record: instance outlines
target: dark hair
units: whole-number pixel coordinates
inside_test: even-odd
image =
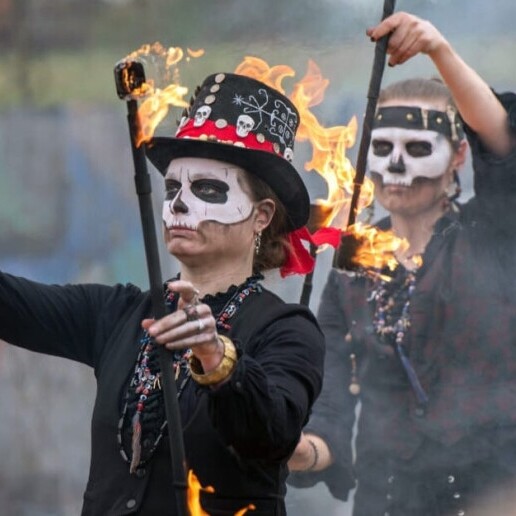
[[[422,100],[438,102],[442,102],[447,106],[452,106],[456,111],[456,107],[452,96],[448,88],[438,76],[430,79],[422,78],[413,78],[399,81],[391,84],[382,89],[378,98],[378,104],[396,99],[411,100],[418,101]],[[456,151],[460,143],[458,141],[451,141],[452,146]]]
[[[281,267],[285,262],[289,245],[287,235],[289,231],[287,223],[288,215],[284,206],[270,186],[254,175],[246,172],[245,176],[246,182],[249,187],[251,196],[254,201],[259,201],[265,199],[270,199],[274,201],[275,205],[275,212],[269,225],[262,233],[259,253],[254,255],[253,270],[256,273]]]

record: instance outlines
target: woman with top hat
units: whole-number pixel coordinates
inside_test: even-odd
[[[344,259],[330,273],[319,308],[319,321],[327,339],[326,366],[323,391],[289,466],[299,472],[291,481],[306,486],[323,479],[336,497],[346,500],[357,479],[353,516],[436,516],[469,514],[484,495],[499,496],[516,481],[516,229],[514,214],[516,207],[516,94],[496,94],[457,54],[431,23],[400,11],[366,32],[374,40],[391,33],[388,47],[389,65],[399,65],[418,53],[428,54],[444,80],[409,79],[389,85],[381,93],[374,122],[368,164],[377,200],[389,213],[378,225],[409,242],[396,253],[398,264],[394,271],[345,267]],[[468,142],[472,152],[475,196],[464,204],[458,204],[458,171],[464,163]]]
[[[293,104],[277,91],[256,80],[233,74],[214,74],[205,80],[174,138],[155,137],[147,148],[148,157],[164,176],[166,196],[163,206],[163,233],[168,252],[180,261],[180,276],[165,282],[163,293],[169,314],[158,320],[152,319],[150,295],[133,285],[46,285],[0,273],[0,337],[13,345],[78,361],[92,367],[97,380],[97,394],[92,420],[92,457],[83,508],[83,515],[174,514],[176,510],[157,346],[164,346],[173,353],[187,468],[192,470],[202,486],[211,486],[215,492],[201,492],[201,506],[209,515],[231,515],[252,504],[256,515],[284,515],[286,462],[295,447],[311,407],[321,388],[324,348],[323,337],[312,314],[303,306],[287,304],[261,285],[261,272],[282,266],[284,273],[296,272],[291,241],[308,220],[309,198],[303,182],[291,163],[299,115]]]

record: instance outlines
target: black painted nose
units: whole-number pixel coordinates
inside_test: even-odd
[[[406,168],[404,163],[403,156],[400,156],[398,160],[399,161],[393,162],[395,161],[391,161],[388,167],[388,171],[391,173],[396,174],[401,174],[406,172]]]
[[[188,207],[183,201],[181,198],[181,191],[177,196],[170,204],[170,209],[172,213],[187,213],[188,211]]]

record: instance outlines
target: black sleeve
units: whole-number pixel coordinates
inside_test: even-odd
[[[292,309],[286,304],[282,315],[278,314],[249,343],[229,381],[216,390],[210,392],[210,413],[213,423],[225,441],[245,458],[285,461],[297,445],[302,427],[306,423],[310,408],[321,390],[324,355],[324,338],[314,318],[306,310]]]
[[[496,231],[513,238],[516,232],[516,219],[514,215],[516,207],[516,149],[506,156],[500,157],[489,151],[482,143],[479,137],[469,126],[465,125],[465,129],[471,149],[474,174],[474,184],[477,207],[477,212],[490,227],[491,231]],[[508,124],[511,132],[516,138],[516,93],[504,93],[497,95],[508,114]]]
[[[129,304],[141,292],[136,287],[119,285],[112,287],[97,285],[47,285],[0,272],[0,338],[10,343],[36,352],[68,358],[94,367],[110,332],[114,324],[127,309]]]
[[[298,487],[309,487],[320,481],[325,482],[333,496],[346,501],[349,491],[355,484],[353,471],[352,441],[355,418],[356,397],[349,392],[350,374],[350,350],[345,338],[348,331],[348,324],[345,318],[343,273],[333,269],[330,273],[322,295],[318,313],[318,320],[326,338],[326,351],[323,389],[314,406],[310,420],[303,432],[314,434],[324,439],[330,449],[334,462],[329,468],[319,472],[302,472],[291,474],[287,482]]]

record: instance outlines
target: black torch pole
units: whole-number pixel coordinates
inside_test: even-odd
[[[135,176],[135,185],[138,198],[150,288],[151,302],[154,317],[158,319],[166,315],[166,309],[164,297],[152,201],[152,192],[150,176],[148,172],[144,145],[136,146],[139,129],[138,104],[130,95],[146,81],[142,64],[137,62],[121,61],[114,67],[115,79],[118,97],[127,101],[127,114]],[[163,346],[158,346],[159,358],[162,377],[162,387],[168,431],[173,479],[178,516],[187,516],[189,512],[187,508],[186,493],[186,470],[181,421],[175,381],[173,373],[173,355]]]
[[[313,278],[315,267],[316,254],[317,250],[317,246],[311,243],[310,242],[309,247],[310,256],[314,259],[314,269],[305,275],[300,298],[300,304],[308,307],[309,306],[313,285]]]
[[[388,34],[376,41],[375,51],[367,97],[368,98],[358,153],[353,190],[348,219],[347,228],[356,222],[359,197],[364,180],[366,170],[367,156],[370,144],[372,127],[385,66],[388,41],[390,35]],[[395,7],[395,0],[384,0],[382,20],[393,14]],[[338,262],[338,249],[334,256],[333,265],[335,266]]]
[[[318,246],[310,242],[309,247],[309,252],[314,261],[314,268],[308,273],[305,276],[303,284],[299,303],[305,306],[309,306],[313,285],[313,279],[317,255]],[[307,223],[307,229],[312,234],[324,226],[325,222],[328,218],[328,211],[322,204],[311,204],[310,207],[309,219]]]

